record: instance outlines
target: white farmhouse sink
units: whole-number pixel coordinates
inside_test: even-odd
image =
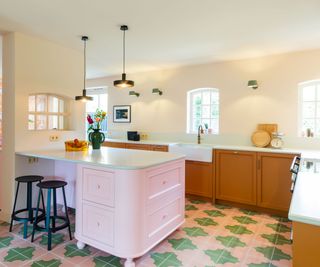
[[[169,152],[176,153],[178,153],[186,155],[186,160],[198,161],[205,162],[212,162],[212,147],[210,146],[194,144],[180,143],[176,143],[178,144],[170,144],[169,147]]]

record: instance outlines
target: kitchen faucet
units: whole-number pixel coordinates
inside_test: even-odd
[[[201,141],[200,133],[201,134],[202,131],[203,133],[203,129],[202,125],[199,125],[198,129],[198,133],[197,140],[199,145]]]

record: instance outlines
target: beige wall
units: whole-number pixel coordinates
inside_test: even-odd
[[[3,149],[2,154],[3,163],[1,171],[0,198],[0,206],[3,210],[0,214],[0,218],[6,219],[12,207],[12,203],[14,188],[14,178],[16,174],[21,175],[25,173],[17,166],[14,152],[23,150],[53,148],[63,148],[65,139],[76,138],[84,138],[85,134],[84,113],[84,104],[72,100],[71,108],[73,125],[71,131],[28,131],[28,95],[31,93],[53,93],[63,95],[73,99],[75,95],[81,94],[83,85],[82,84],[83,63],[82,54],[74,50],[68,49],[50,42],[19,33],[10,33],[3,36],[3,44],[3,127]],[[49,135],[58,134],[60,138],[60,142],[49,142]],[[40,163],[37,167],[38,173],[45,173],[42,167]],[[48,168],[46,173],[53,175],[54,169]]]
[[[284,132],[288,139],[297,137],[297,99],[298,93],[297,86],[301,81],[320,79],[320,50],[309,51],[285,54],[253,59],[190,66],[154,72],[131,74],[128,68],[128,78],[134,80],[136,84],[133,89],[142,94],[138,99],[128,96],[129,89],[117,89],[112,86],[112,81],[121,76],[89,80],[89,86],[100,86],[105,85],[109,86],[109,123],[111,132],[124,131],[132,129],[154,133],[169,133],[176,136],[183,136],[186,131],[186,94],[188,90],[204,87],[214,87],[220,89],[220,139],[229,136],[243,136],[239,140],[250,142],[250,136],[258,123],[278,123],[280,131]],[[132,124],[112,124],[112,106],[116,104],[132,104]],[[259,90],[247,89],[247,80],[256,79],[260,84]],[[160,87],[164,92],[163,96],[156,96],[151,94],[151,88]],[[305,143],[305,139],[300,142]]]

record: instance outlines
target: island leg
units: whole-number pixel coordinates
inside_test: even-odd
[[[83,249],[84,248],[86,244],[80,241],[77,241],[77,248],[79,249]]]
[[[135,264],[132,258],[127,258],[125,262],[125,265],[123,266],[128,267],[135,267]]]

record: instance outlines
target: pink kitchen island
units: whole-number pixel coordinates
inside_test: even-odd
[[[161,152],[107,148],[103,147],[99,150],[92,150],[81,152],[66,152],[62,150],[56,150],[17,152],[18,163],[17,174],[20,169],[35,174],[57,176],[68,181],[69,191],[69,199],[74,199],[76,211],[76,224],[75,237],[78,241],[77,245],[80,250],[87,244],[113,255],[126,259],[125,267],[135,267],[134,259],[143,255],[178,228],[184,223],[185,187],[185,160],[183,155]],[[37,173],[37,165],[40,172]]]

